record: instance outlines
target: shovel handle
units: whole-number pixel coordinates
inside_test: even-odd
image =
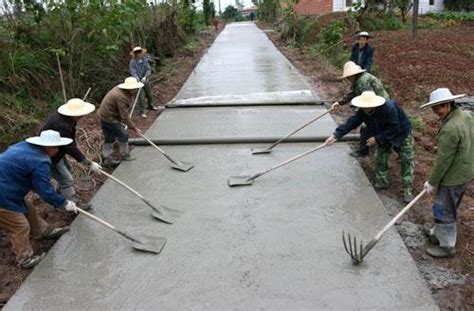
[[[131,192],[142,200],[146,201],[145,200],[145,199],[142,195],[132,188],[117,178],[101,169],[100,168],[100,173],[106,176],[122,186]]]
[[[325,112],[314,117],[296,129],[287,135],[283,137],[274,143],[265,150],[271,150],[283,141],[295,134],[301,130],[305,128],[319,119],[333,111],[333,109],[331,108]]]
[[[91,90],[91,87],[89,87],[83,98],[83,101],[85,101],[89,94]]]
[[[171,162],[174,164],[179,166],[177,162],[175,161],[160,148],[151,140],[149,138],[142,134],[137,134],[141,137],[146,141],[152,146],[156,149]]]
[[[140,95],[141,89],[143,88],[139,88],[139,89],[135,98],[134,102],[132,106],[132,108],[129,114],[129,116],[131,119],[135,108]]]
[[[319,146],[311,149],[295,156],[278,164],[273,166],[266,170],[258,173],[250,177],[248,180],[249,181],[253,180],[276,169],[286,165],[303,157],[327,146],[327,145],[328,144],[324,143]]]
[[[112,225],[96,216],[78,207],[77,206],[77,211],[86,216],[103,225],[117,232],[119,231]]]
[[[409,203],[391,220],[374,238],[374,240],[379,240],[381,236],[395,224],[412,206],[425,194],[426,194],[426,189],[424,189]]]

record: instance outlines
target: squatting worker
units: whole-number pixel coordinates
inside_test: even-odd
[[[374,49],[369,45],[368,41],[371,36],[370,36],[368,32],[363,31],[357,33],[356,36],[357,43],[353,45],[350,60],[351,61],[358,65],[363,69],[370,73],[373,60],[373,55]]]
[[[89,114],[95,110],[95,106],[82,100],[77,98],[73,98],[63,105],[59,107],[57,111],[50,115],[41,129],[41,131],[52,130],[59,132],[61,137],[72,139],[72,143],[68,145],[59,147],[58,153],[52,159],[52,173],[53,177],[58,183],[60,193],[67,199],[73,201],[82,209],[87,210],[91,208],[91,203],[82,203],[76,194],[73,186],[74,182],[73,176],[71,172],[69,163],[65,155],[69,155],[74,158],[77,162],[81,163],[89,167],[91,171],[98,172],[101,167],[98,163],[88,160],[80,150],[77,145],[75,139],[77,122],[85,115]]]
[[[368,137],[366,143],[370,146],[377,146],[376,158],[375,179],[373,184],[376,189],[383,189],[389,187],[389,168],[388,161],[392,149],[399,153],[400,158],[402,185],[403,183],[403,198],[404,202],[408,202],[412,200],[412,183],[414,167],[414,156],[413,139],[411,127],[411,123],[403,111],[394,100],[389,100],[377,95],[372,91],[365,91],[360,95],[351,100],[352,105],[359,108],[354,116],[350,117],[345,123],[337,127],[333,135],[326,140],[326,143],[331,144],[340,139],[352,130],[365,123]]]
[[[466,112],[457,107],[454,100],[466,95],[453,95],[448,88],[440,88],[430,94],[429,102],[421,106],[421,108],[430,107],[442,123],[437,135],[437,151],[436,160],[429,179],[425,182],[424,187],[431,194],[437,187],[435,200],[432,207],[432,211],[435,223],[433,228],[428,233],[430,240],[435,245],[427,248],[427,253],[434,257],[448,257],[454,255],[457,235],[456,227],[457,211],[469,182],[474,178],[474,117],[472,113]]]
[[[116,86],[108,92],[102,101],[98,111],[98,115],[101,121],[101,126],[105,140],[103,148],[104,165],[109,167],[118,165],[120,162],[112,159],[113,147],[115,140],[118,139],[121,158],[121,160],[128,161],[136,160],[129,154],[128,135],[125,125],[131,130],[141,135],[141,132],[132,121],[129,115],[130,108],[138,89],[143,87],[143,83],[139,82],[133,77],[127,77],[124,82]]]
[[[155,105],[154,101],[153,90],[149,78],[151,74],[151,68],[149,60],[147,54],[147,49],[137,46],[129,54],[133,57],[130,61],[129,66],[130,75],[138,80],[144,84],[143,90],[147,99],[147,105],[141,92],[139,100],[140,106],[140,112],[142,117],[147,118],[146,109],[148,104],[148,109],[157,110],[159,108]]]
[[[25,197],[29,191],[33,190],[46,202],[56,207],[63,207],[68,211],[76,211],[76,204],[66,199],[55,191],[51,183],[51,160],[58,152],[58,147],[72,143],[72,139],[60,137],[60,133],[50,130],[40,132],[40,136],[29,138],[25,141],[11,145],[4,153],[0,154],[0,227],[9,235],[13,250],[21,267],[26,268],[33,268],[45,255],[34,255],[29,238],[31,230],[32,238],[41,239],[57,238],[69,229],[68,227],[54,228],[38,215],[33,204],[25,201]]]
[[[389,100],[389,95],[384,88],[382,82],[377,78],[353,62],[349,61],[344,65],[343,74],[341,78],[343,80],[351,80],[351,91],[345,95],[337,102],[332,105],[332,109],[338,110],[340,106],[348,103],[355,97],[361,95],[365,91],[373,91],[377,95]],[[356,157],[366,157],[369,153],[369,149],[366,142],[369,137],[365,127],[361,127],[359,148],[355,152],[351,152],[350,155]]]

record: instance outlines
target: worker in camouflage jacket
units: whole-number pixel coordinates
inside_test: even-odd
[[[139,81],[144,84],[143,90],[147,99],[147,104],[145,101],[142,93],[140,93],[139,102],[139,107],[140,113],[143,118],[147,117],[146,111],[147,107],[152,110],[158,110],[158,107],[156,106],[154,101],[153,90],[149,79],[151,75],[151,68],[149,60],[146,54],[147,50],[144,48],[137,46],[129,54],[133,57],[130,61],[129,66],[130,75],[135,78]]]
[[[359,96],[352,99],[352,105],[359,108],[354,116],[350,117],[345,123],[337,127],[333,135],[326,140],[326,144],[331,144],[340,139],[345,135],[359,126],[363,123],[366,125],[366,131],[368,138],[365,143],[369,146],[377,146],[376,163],[374,187],[378,189],[389,188],[389,167],[388,162],[392,149],[397,152],[400,156],[401,175],[403,187],[403,199],[406,203],[412,200],[412,185],[414,165],[414,157],[413,138],[411,128],[411,124],[404,112],[394,100],[389,100],[377,95],[372,91],[365,91]]]
[[[344,65],[343,74],[341,78],[343,80],[350,80],[352,84],[350,92],[342,97],[339,101],[335,102],[332,106],[333,111],[339,109],[341,105],[344,105],[348,103],[354,98],[361,95],[365,91],[372,91],[377,95],[389,100],[389,95],[384,88],[382,83],[379,79],[357,65],[354,62],[350,61]],[[365,127],[361,127],[359,148],[355,152],[351,152],[350,155],[356,157],[363,157],[367,156],[369,152],[369,148],[366,143],[366,142],[369,137]]]
[[[466,95],[453,95],[448,88],[441,88],[431,92],[429,101],[420,108],[431,107],[442,123],[437,135],[437,151],[436,160],[429,179],[425,182],[424,187],[428,193],[434,192],[436,187],[436,196],[432,208],[435,225],[426,232],[434,245],[426,249],[427,253],[434,257],[449,257],[455,255],[455,249],[457,234],[457,229],[456,225],[458,209],[468,185],[474,176],[474,117],[472,113],[462,111],[455,103],[455,99]]]

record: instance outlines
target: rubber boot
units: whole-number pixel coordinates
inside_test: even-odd
[[[119,143],[120,150],[121,156],[121,160],[126,161],[132,161],[136,159],[136,158],[131,156],[129,152],[129,148],[128,143]]]
[[[431,246],[433,247],[429,247],[426,249],[426,253],[431,256],[437,258],[442,258],[453,257],[456,253],[456,251],[454,247],[447,247],[435,246]]]

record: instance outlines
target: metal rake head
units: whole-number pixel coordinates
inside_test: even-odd
[[[357,241],[356,237],[352,237],[348,232],[347,236],[347,240],[344,232],[343,230],[342,234],[342,238],[344,246],[344,248],[347,254],[351,257],[353,264],[357,265],[361,263],[363,260],[364,255],[363,250],[363,242],[361,239],[359,247],[357,244]]]

